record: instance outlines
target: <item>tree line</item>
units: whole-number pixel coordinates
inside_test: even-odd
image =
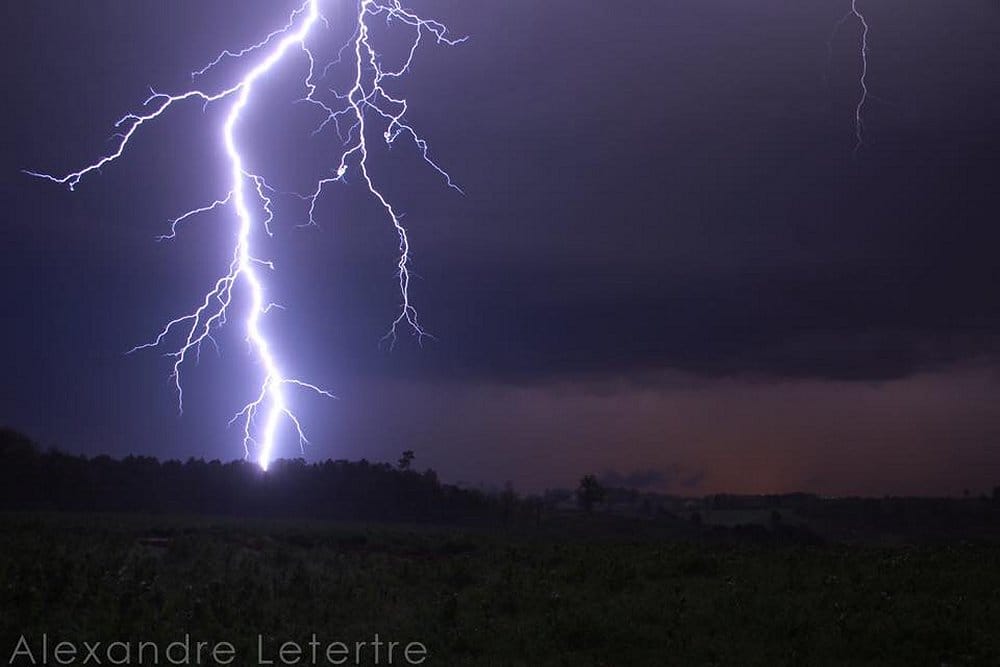
[[[459,521],[504,515],[503,501],[478,491],[441,483],[433,469],[420,472],[413,469],[414,452],[406,451],[397,464],[329,460],[310,464],[300,459],[275,461],[266,474],[248,461],[223,462],[194,459],[161,461],[153,457],[131,456],[118,460],[107,456],[85,457],[52,450],[43,452],[31,439],[11,429],[0,429],[0,510],[131,512],[175,514],[211,514],[262,517],[295,517],[325,519],[420,521]]]

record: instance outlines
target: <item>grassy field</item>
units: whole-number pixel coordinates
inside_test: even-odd
[[[7,515],[0,518],[0,659],[7,661],[18,637],[47,634],[65,639],[174,641],[188,632],[195,639],[233,642],[242,658],[234,664],[256,664],[258,633],[269,643],[289,640],[366,641],[377,631],[382,638],[427,645],[430,665],[885,665],[1000,664],[1000,546],[968,545],[882,549],[856,546],[728,546],[579,536],[503,535],[430,528],[108,516]]]

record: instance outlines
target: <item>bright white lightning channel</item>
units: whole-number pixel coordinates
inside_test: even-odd
[[[291,13],[286,24],[257,43],[236,52],[225,50],[205,67],[192,73],[195,80],[225,60],[263,57],[232,86],[212,92],[195,88],[172,96],[154,91],[143,104],[144,112],[128,114],[117,122],[116,149],[80,170],[60,176],[31,171],[25,173],[76,189],[82,179],[121,157],[141,126],[156,120],[177,103],[199,99],[204,105],[232,99],[221,134],[230,167],[231,191],[210,204],[189,211],[171,221],[169,232],[160,239],[175,239],[181,224],[190,218],[223,207],[233,207],[238,223],[237,238],[227,273],[219,278],[194,311],[169,321],[153,340],[131,351],[165,346],[167,338],[179,331],[184,337],[179,349],[168,354],[174,360],[171,375],[177,391],[179,408],[183,412],[184,400],[181,370],[192,355],[197,358],[204,342],[214,343],[213,331],[226,323],[235,285],[244,285],[250,296],[245,318],[246,338],[262,368],[263,380],[253,399],[236,414],[229,424],[242,423],[244,453],[266,471],[274,456],[278,426],[285,420],[295,429],[301,449],[308,443],[299,420],[289,407],[285,389],[294,387],[332,398],[331,394],[315,385],[283,374],[260,321],[276,304],[265,298],[264,270],[274,269],[273,264],[254,255],[251,247],[252,233],[259,228],[271,236],[273,189],[262,176],[248,169],[235,138],[236,127],[251,100],[255,84],[293,51],[300,51],[306,57],[305,100],[322,111],[323,118],[314,135],[333,125],[343,143],[334,175],[320,180],[310,194],[300,196],[308,203],[309,224],[315,224],[315,204],[327,185],[343,180],[350,169],[357,169],[371,194],[380,203],[399,238],[398,280],[401,298],[400,310],[384,339],[394,345],[400,327],[408,327],[419,340],[426,336],[410,300],[410,240],[397,210],[378,188],[369,170],[368,132],[373,120],[384,128],[382,139],[392,145],[403,134],[412,140],[425,161],[443,177],[450,188],[458,189],[447,172],[430,158],[428,144],[406,120],[407,100],[389,94],[383,84],[403,76],[409,69],[422,39],[429,37],[440,44],[457,45],[466,39],[451,39],[444,24],[422,18],[402,6],[398,0],[359,0],[352,40],[342,48],[338,60],[320,69],[307,42],[318,25],[327,23],[320,10],[321,0],[308,0]],[[413,33],[403,62],[396,69],[386,69],[372,42],[369,20],[376,18],[408,27]],[[353,82],[349,91],[320,90],[321,81],[349,50],[354,53]],[[323,93],[332,95],[333,101],[324,101]]]

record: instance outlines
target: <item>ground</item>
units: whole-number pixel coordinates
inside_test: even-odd
[[[189,633],[193,640],[232,641],[241,657],[234,664],[257,664],[259,634],[273,656],[282,641],[308,642],[314,632],[321,641],[371,641],[376,631],[384,641],[420,642],[428,647],[427,665],[919,665],[1000,664],[1000,546],[967,544],[893,547],[711,544],[616,536],[521,534],[473,529],[101,515],[6,514],[0,517],[0,659],[7,661],[21,635],[83,641],[154,641],[165,645]],[[375,664],[369,652],[362,664]]]

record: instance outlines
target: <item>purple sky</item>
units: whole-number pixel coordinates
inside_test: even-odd
[[[571,485],[583,472],[610,473],[678,493],[808,490],[830,493],[979,493],[1000,482],[1000,384],[996,371],[1000,317],[995,254],[1000,102],[1000,7],[987,0],[953,3],[895,0],[862,3],[872,29],[866,147],[854,161],[853,113],[858,81],[858,29],[850,23],[827,45],[849,2],[698,0],[667,3],[413,0],[412,7],[472,38],[456,49],[425,47],[404,85],[415,121],[467,195],[452,193],[403,145],[373,158],[388,191],[407,214],[418,275],[412,296],[436,342],[421,349],[407,338],[391,353],[377,347],[396,305],[392,228],[357,183],[332,190],[319,209],[321,230],[299,230],[301,203],[282,199],[269,255],[277,262],[272,289],[288,310],[268,321],[285,367],[335,391],[337,402],[306,398],[297,406],[314,444],[307,457],[394,460],[406,448],[447,479],[531,489]],[[255,372],[236,328],[221,336],[222,351],[188,372],[188,411],[179,419],[162,356],[121,354],[193,304],[226,262],[233,221],[223,212],[194,221],[174,243],[155,243],[168,218],[219,196],[225,167],[217,133],[224,109],[180,108],[136,140],[129,156],[70,192],[20,175],[22,167],[57,171],[80,166],[107,149],[112,122],[143,100],[148,86],[175,91],[219,51],[255,41],[282,21],[291,3],[234,1],[42,1],[6,4],[4,139],[0,187],[6,213],[0,233],[2,295],[0,422],[70,451],[232,459],[241,454],[238,432],[225,430],[226,419],[247,400]],[[308,137],[316,118],[292,102],[301,61],[291,61],[284,75],[268,81],[241,134],[253,161],[287,189],[302,188],[332,160],[334,141]],[[326,0],[336,40],[339,0]],[[289,435],[279,454],[297,453]]]

